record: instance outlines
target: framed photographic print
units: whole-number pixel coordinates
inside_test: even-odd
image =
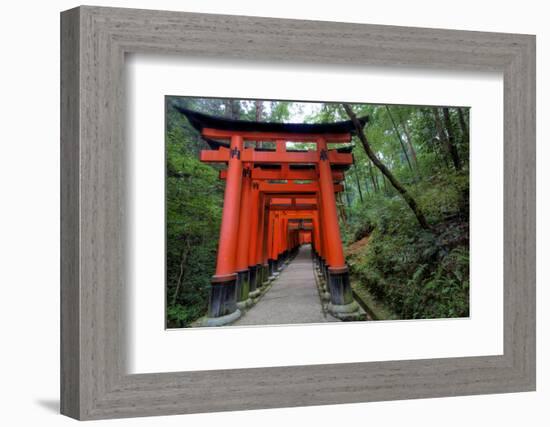
[[[62,167],[61,412],[78,420],[206,412],[535,390],[535,36],[82,6],[61,14],[61,161]]]

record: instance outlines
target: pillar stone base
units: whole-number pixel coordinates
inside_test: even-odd
[[[349,279],[349,273],[347,267],[337,267],[339,268],[327,267],[328,279],[328,289],[330,293],[330,302],[328,305],[328,311],[334,316],[343,320],[359,320],[356,315],[360,313],[359,305],[354,301]]]
[[[328,279],[328,288],[331,295],[331,302],[336,305],[346,305],[351,303],[353,299],[349,278],[349,273],[347,267],[338,267],[340,268],[327,267]]]
[[[240,310],[237,308],[236,293],[237,274],[233,274],[213,276],[209,299],[208,315],[203,324],[205,326],[220,326],[231,322],[239,318],[241,314]]]
[[[230,324],[240,318],[241,312],[238,308],[234,312],[227,315],[222,316],[213,318],[209,317],[204,318],[202,326],[211,327],[222,326]]]
[[[249,291],[250,293],[255,292],[257,288],[261,286],[261,283],[258,283],[259,270],[258,269],[257,265],[252,265],[254,266],[249,266],[248,270],[249,272]]]
[[[330,314],[335,317],[341,320],[346,321],[353,321],[364,320],[365,315],[360,308],[358,304],[354,300],[350,304],[342,305],[335,305],[329,302],[327,309]]]
[[[331,301],[328,305],[328,309],[333,313],[340,313],[342,314],[347,313],[351,313],[357,311],[359,308],[358,304],[354,301],[350,302],[352,303],[342,305],[338,305],[334,304]]]
[[[271,283],[267,283],[269,284],[261,288],[260,292],[260,296],[263,295],[269,291],[270,288],[271,290],[272,285]]]
[[[262,291],[261,289],[256,289],[256,290],[250,293],[250,295],[249,295],[253,302],[254,303],[257,298],[261,295]]]
[[[276,260],[272,259],[268,259],[268,267],[269,277],[268,277],[270,281],[274,280],[279,274],[277,271],[277,265]]]
[[[270,283],[269,272],[269,265],[267,264],[265,264],[261,266],[262,272],[262,287],[265,286]]]
[[[249,296],[250,283],[249,278],[249,269],[244,269],[237,272],[236,287],[236,296],[237,304],[236,304],[239,309],[243,309],[250,306],[252,302]]]
[[[250,308],[254,303],[254,302],[251,296],[249,298],[243,301],[240,301],[236,303],[237,308],[242,311],[243,310]]]

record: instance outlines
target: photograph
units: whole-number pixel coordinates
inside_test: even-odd
[[[470,107],[414,105],[194,97],[167,95],[165,99],[165,307],[167,329],[206,327],[305,324],[364,321],[464,318],[470,317],[470,168]]]

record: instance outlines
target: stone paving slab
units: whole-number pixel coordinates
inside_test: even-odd
[[[237,321],[232,324],[236,326],[247,325],[273,325],[311,323],[338,322],[339,320],[323,312],[315,281],[311,256],[311,248],[309,244],[301,247],[298,254],[280,274],[266,294]]]

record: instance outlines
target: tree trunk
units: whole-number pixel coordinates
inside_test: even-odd
[[[373,192],[378,192],[379,190],[377,181],[375,177],[373,169],[371,164],[369,161],[368,165],[369,173],[372,182],[373,188]]]
[[[232,100],[231,103],[231,118],[235,120],[241,119],[240,118],[240,105],[239,101],[235,100]]]
[[[443,126],[440,115],[439,108],[433,106],[434,121],[440,143],[444,148],[448,156],[452,158],[450,150],[450,146],[448,138]],[[448,166],[447,156],[445,156],[445,162]]]
[[[398,129],[396,124],[391,113],[391,111],[388,105],[386,105],[386,109],[392,123],[394,130],[397,136],[409,167],[411,171],[413,170],[407,151],[407,150],[402,139],[399,129]]]
[[[343,224],[346,229],[348,228],[347,219],[345,208],[342,202],[341,197],[341,193],[338,193],[338,204],[337,202],[338,209],[339,215],[340,213],[341,220]]]
[[[228,118],[232,118],[233,108],[231,99],[226,99],[223,101],[225,109],[224,107],[225,116]]]
[[[258,100],[256,100],[255,103],[256,117],[256,121],[258,122],[262,121],[262,111],[263,113],[262,106],[263,106],[262,101]]]
[[[172,305],[175,305],[180,289],[183,278],[185,274],[185,268],[184,268],[190,248],[188,240],[185,240],[184,248],[182,251],[180,266],[180,272],[179,274],[177,283],[172,300]]]
[[[455,169],[458,171],[462,168],[460,159],[456,145],[456,141],[454,136],[454,132],[452,128],[452,124],[450,118],[449,108],[445,107],[443,108],[444,122],[448,137],[448,146],[449,150]]]
[[[371,191],[369,188],[369,181],[367,177],[364,181],[366,194],[369,195],[370,195]]]
[[[412,155],[415,166],[418,168],[418,163],[416,151],[412,143],[412,139],[407,125],[405,121],[400,117],[400,121],[401,125],[402,126],[405,133],[407,142]]]
[[[358,189],[361,203],[363,203],[363,196],[362,192],[359,178],[357,168],[355,162],[354,162],[353,166],[354,170],[354,174],[355,176],[356,182]]]
[[[258,100],[256,100],[255,103],[255,108],[256,110],[255,113],[257,123],[262,121],[262,115],[263,111],[262,107],[263,107],[262,101]],[[256,141],[256,147],[258,148],[262,148],[262,144],[263,145],[261,141]]]
[[[346,186],[345,181],[343,181],[344,193],[345,195],[348,208],[351,209],[351,202],[348,191]]]
[[[230,119],[238,120],[240,117],[240,105],[239,101],[230,99],[226,99],[222,102],[224,103],[225,111],[225,116]]]
[[[466,123],[463,111],[463,109],[459,107],[460,108],[457,108],[459,120],[460,125],[462,133],[462,140],[465,145],[469,144],[469,128],[467,124]]]
[[[367,155],[384,176],[388,178],[393,187],[398,191],[413,212],[420,226],[424,229],[430,229],[423,213],[416,203],[416,201],[394,176],[391,172],[378,158],[372,149],[369,143],[365,133],[354,112],[349,104],[343,104],[344,109],[352,121],[355,127],[357,135],[362,143],[362,144]]]

